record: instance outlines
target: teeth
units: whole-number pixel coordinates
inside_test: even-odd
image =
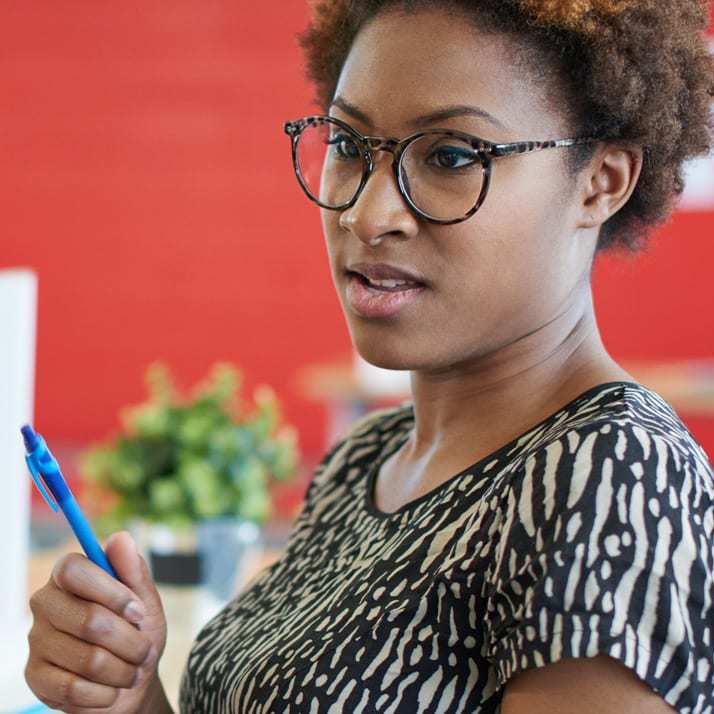
[[[378,280],[368,279],[369,283],[375,286],[389,288],[393,288],[405,285],[414,284],[407,281],[398,280],[392,279]]]

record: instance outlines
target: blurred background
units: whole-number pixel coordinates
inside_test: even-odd
[[[216,361],[236,364],[243,372],[245,394],[266,383],[281,402],[283,421],[296,429],[300,455],[293,480],[270,485],[272,509],[251,568],[262,567],[279,553],[317,461],[334,438],[362,411],[408,398],[404,376],[368,369],[356,359],[330,277],[317,208],[305,199],[294,178],[283,122],[316,110],[293,34],[305,26],[309,14],[305,0],[284,0],[279,4],[188,0],[109,3],[80,0],[5,0],[0,7],[0,149],[4,164],[0,177],[0,271],[24,269],[37,280],[26,314],[37,325],[22,354],[32,355],[18,408],[48,440],[80,502],[86,487],[78,457],[88,446],[118,432],[121,408],[146,399],[145,371],[157,359],[169,364],[180,386],[187,388],[204,378]],[[632,260],[619,256],[601,258],[595,270],[594,291],[600,328],[608,350],[628,371],[669,400],[710,456],[714,455],[714,158],[690,165],[686,194],[672,222],[657,233],[648,252]],[[28,553],[29,592],[45,582],[59,553],[76,548],[61,517],[51,512],[32,488]],[[3,351],[13,350],[17,310],[6,311]],[[7,371],[0,375],[7,429],[14,440]],[[0,683],[0,712],[19,706]],[[10,477],[25,479],[30,499],[29,479],[19,466]]]

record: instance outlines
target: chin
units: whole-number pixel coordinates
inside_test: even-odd
[[[353,339],[353,343],[356,350],[363,359],[371,365],[384,369],[407,371],[411,371],[420,367],[419,361],[414,354],[409,354],[410,351],[397,348],[393,348],[383,342],[381,344],[374,341],[359,341]]]
[[[410,362],[402,360],[396,359],[392,356],[386,355],[375,358],[370,355],[365,355],[361,353],[366,362],[367,362],[373,366],[383,369],[401,371],[410,371],[414,369],[414,366]]]

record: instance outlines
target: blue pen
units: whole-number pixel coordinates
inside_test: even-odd
[[[30,425],[24,425],[21,430],[27,454],[25,459],[37,487],[47,502],[54,511],[58,511],[57,504],[62,510],[88,558],[116,579],[119,579],[96,538],[88,522],[79,507],[60,470],[58,463],[50,451],[43,437],[36,433]],[[43,480],[57,503],[53,503],[43,485]]]

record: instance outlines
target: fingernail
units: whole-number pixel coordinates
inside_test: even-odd
[[[138,624],[142,621],[146,614],[143,604],[137,601],[130,601],[124,610],[123,616],[129,621],[135,624]]]

